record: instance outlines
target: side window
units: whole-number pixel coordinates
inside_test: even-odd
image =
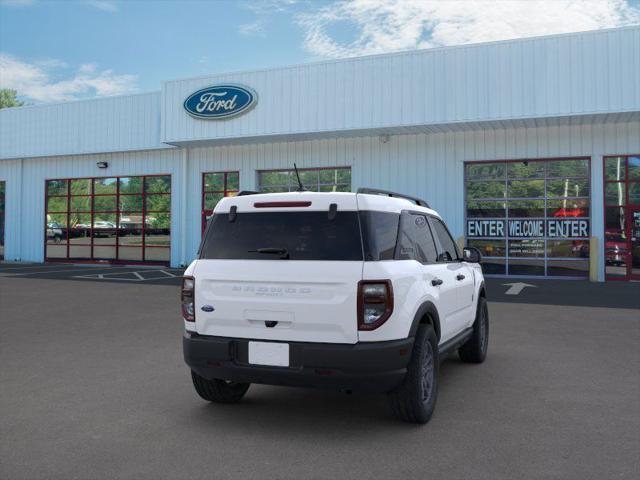
[[[454,261],[459,259],[458,251],[455,243],[442,221],[436,218],[432,218],[432,224],[434,229],[434,233],[438,239],[442,248],[442,255],[445,257],[439,261]]]
[[[365,260],[370,261],[393,260],[396,248],[400,215],[396,213],[373,211],[360,211],[359,214],[362,233],[365,256]]]
[[[413,259],[423,263],[435,262],[437,254],[436,248],[426,216],[418,214],[407,213],[403,213],[401,217],[401,228],[399,241],[398,260],[404,260]]]

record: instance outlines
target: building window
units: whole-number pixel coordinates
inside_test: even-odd
[[[216,205],[223,197],[234,196],[239,192],[239,172],[235,171],[229,172],[209,172],[203,173],[202,182],[202,212],[201,219],[202,231],[204,231],[207,219],[211,216]]]
[[[605,223],[604,228],[605,271],[607,280],[640,280],[640,155],[604,157],[604,219]]]
[[[483,255],[483,270],[488,274],[561,277],[587,277],[589,272],[590,202],[590,160],[586,158],[558,159],[466,163],[465,168],[465,233],[467,245],[479,248]]]
[[[50,180],[46,181],[46,223],[45,230],[46,246],[45,259],[50,260],[72,259],[77,260],[129,262],[168,263],[170,258],[171,200],[171,177],[167,175],[68,179]]]
[[[5,231],[5,191],[6,185],[4,181],[0,181],[0,260],[4,260]]]
[[[319,192],[351,192],[351,171],[350,167],[331,167],[329,168],[318,168],[298,169],[300,179],[307,190]],[[299,187],[295,171],[291,169],[285,170],[267,170],[258,172],[258,188],[260,192],[268,193],[296,191]]]

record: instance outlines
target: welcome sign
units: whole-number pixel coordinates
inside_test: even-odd
[[[188,114],[196,118],[216,120],[221,119],[225,119],[245,113],[249,110],[254,107],[257,102],[257,94],[251,89],[245,86],[233,84],[226,84],[222,85],[215,85],[201,89],[188,96],[183,105]]]
[[[542,237],[555,238],[589,238],[589,219],[514,219],[510,220],[496,219],[467,219],[466,232],[468,238],[502,238],[506,237],[515,238],[538,238]]]

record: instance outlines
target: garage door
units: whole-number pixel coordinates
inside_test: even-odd
[[[45,259],[49,261],[87,261],[123,263],[152,263],[167,264],[170,259],[171,225],[171,177],[167,175],[95,178],[55,179],[46,181]]]

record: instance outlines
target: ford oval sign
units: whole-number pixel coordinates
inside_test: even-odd
[[[244,113],[253,107],[257,101],[257,95],[253,90],[245,86],[229,84],[223,85],[216,85],[201,89],[190,95],[184,102],[184,108],[193,117],[205,119],[224,119]]]

